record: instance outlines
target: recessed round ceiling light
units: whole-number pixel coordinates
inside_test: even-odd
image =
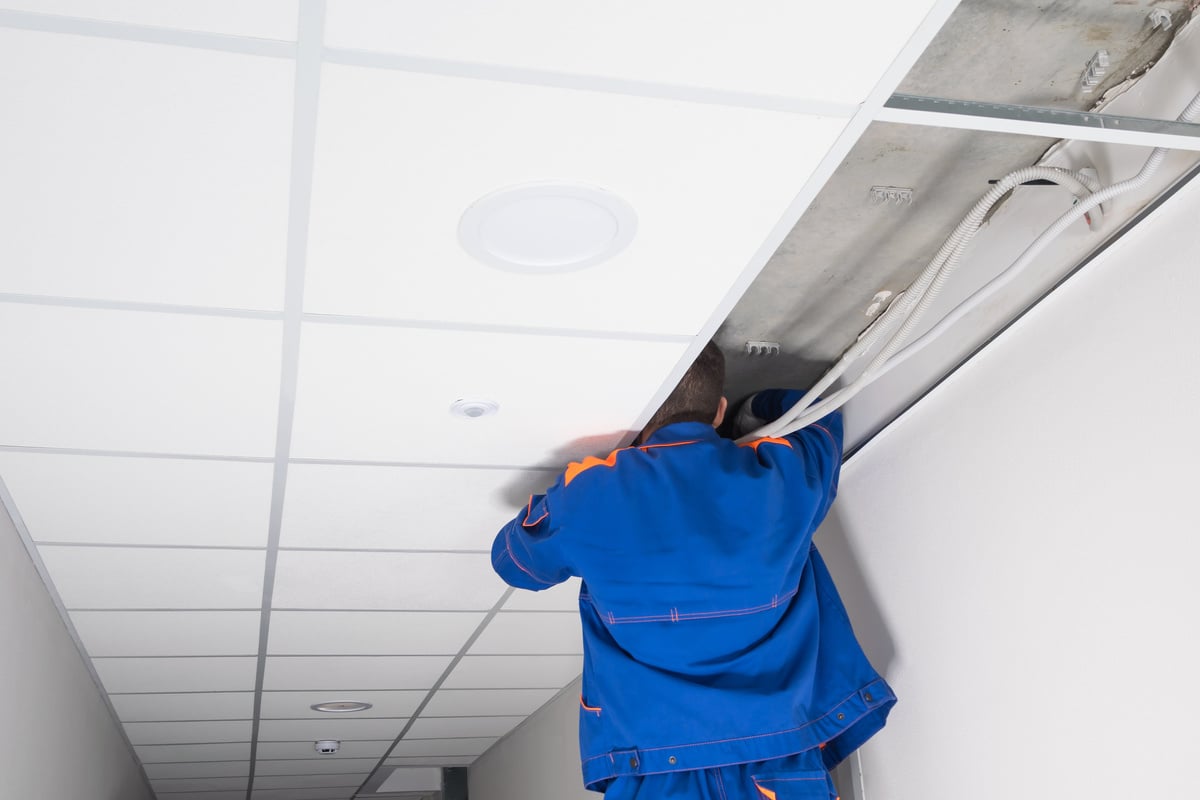
[[[497,412],[499,407],[498,403],[488,400],[466,399],[459,399],[451,405],[450,410],[453,415],[473,419],[491,415]]]
[[[363,702],[351,701],[336,701],[315,704],[309,707],[315,711],[329,713],[348,713],[362,711],[372,708],[372,704]]]
[[[511,187],[486,195],[467,209],[460,222],[458,232],[460,244],[471,255],[489,266],[513,272],[544,274],[573,271],[601,263],[625,249],[637,233],[637,217],[632,208],[619,197],[602,189],[580,184],[558,183],[539,183]]]

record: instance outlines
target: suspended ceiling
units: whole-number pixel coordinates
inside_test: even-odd
[[[0,102],[17,112],[1,132],[0,369],[13,390],[0,394],[0,490],[159,798],[344,800],[397,766],[464,766],[575,678],[582,662],[573,585],[538,594],[509,592],[491,572],[487,552],[494,531],[568,460],[617,447],[649,414],[698,346],[730,315],[718,338],[734,356],[743,337],[781,340],[787,358],[769,366],[732,361],[735,388],[798,365],[813,373],[862,329],[862,303],[882,287],[902,287],[990,178],[1036,159],[1050,141],[873,123],[893,90],[957,96],[977,88],[960,63],[1004,56],[965,45],[989,31],[979,3],[965,3],[935,39],[954,2],[867,2],[845,9],[781,3],[624,5],[620,10],[541,2],[416,5],[385,2],[0,2]],[[547,179],[599,185],[625,199],[639,214],[635,243],[602,267],[551,276],[500,272],[471,259],[455,239],[461,213],[497,188]],[[1039,36],[1070,38],[1095,17],[1123,19],[1078,50],[1110,45],[1123,65],[1162,51],[1170,35],[1135,27],[1122,3],[1054,4],[1036,26],[1027,3],[1009,9]],[[872,224],[863,196],[872,183],[926,184],[932,174],[944,189],[919,192],[921,219]],[[500,413],[472,421],[448,413],[457,398],[494,399]],[[372,710],[340,719],[309,710],[317,701],[370,701]],[[1048,104],[1062,99],[1001,88],[973,98]],[[338,755],[317,756],[314,739],[342,740]],[[1052,73],[1078,76],[1074,51]]]
[[[733,394],[745,394],[778,381],[779,374],[793,375],[798,385],[810,384],[850,345],[871,319],[865,314],[877,292],[900,292],[917,276],[967,210],[990,188],[989,183],[1016,169],[1040,162],[1057,137],[874,122],[867,128],[724,322],[717,339],[730,355]],[[1191,16],[1193,3],[1084,0],[1060,2],[963,0],[897,88],[899,94],[1079,111],[1109,107],[1159,60]],[[1093,157],[1058,166],[1096,166],[1105,185],[1130,176],[1121,164]],[[1101,48],[1109,54],[1109,68],[1096,86],[1084,89],[1080,73]],[[911,188],[913,201],[905,204],[872,202],[871,186]],[[782,356],[774,359],[745,358],[745,341],[778,341]],[[1160,102],[1160,106],[1121,112],[1171,119],[1183,108]],[[1154,26],[1148,16],[1153,8],[1170,14],[1171,27]],[[1080,258],[1096,245],[1083,242],[1075,254]],[[1164,171],[1178,176],[1186,160]],[[1120,227],[1110,219],[1105,235]],[[1195,88],[1179,87],[1189,100]],[[995,329],[984,325],[983,336]]]

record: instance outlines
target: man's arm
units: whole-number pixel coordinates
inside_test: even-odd
[[[562,534],[551,513],[551,498],[561,481],[546,494],[531,496],[526,508],[500,530],[495,539],[492,550],[492,566],[499,575],[508,585],[537,591],[559,584],[574,574],[567,561]]]
[[[836,495],[843,452],[844,426],[841,410],[832,413],[785,437],[803,458],[809,483],[824,496],[824,501],[818,510],[817,520],[824,516]],[[751,431],[779,418],[802,398],[804,392],[800,390],[768,389],[756,393],[744,402],[736,421],[736,427],[739,434]]]

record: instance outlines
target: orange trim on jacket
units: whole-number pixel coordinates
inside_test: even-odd
[[[776,794],[775,792],[764,787],[755,782],[755,786],[763,796],[769,800],[776,800]]]
[[[773,437],[765,437],[738,445],[744,447],[750,447],[756,451],[760,445],[765,443],[776,444],[781,444],[789,448],[792,448],[792,443],[785,438]]]
[[[622,448],[612,451],[606,458],[602,459],[592,456],[585,457],[582,462],[570,462],[564,474],[564,486],[568,485],[580,474],[592,468],[601,466],[611,468],[615,467],[618,455],[629,450],[639,450],[644,452],[651,449],[680,446],[696,443],[696,440]]]

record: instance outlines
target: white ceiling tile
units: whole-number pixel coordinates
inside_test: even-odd
[[[64,603],[69,608],[164,608],[248,608],[261,605],[265,551],[125,548],[121,547],[63,547],[42,545],[39,552]]]
[[[244,792],[248,785],[248,776],[228,777],[165,779],[152,779],[151,784],[156,793],[160,795],[181,792],[202,792],[240,789]]]
[[[231,693],[130,694],[109,694],[110,699],[120,720],[127,722],[175,721],[180,720],[228,720],[249,719],[253,717],[254,695],[252,691]],[[249,737],[241,737],[240,742]]]
[[[282,789],[332,787],[347,787],[355,790],[371,776],[369,772],[295,776],[291,775],[275,776],[265,776],[256,773],[254,785],[256,789]]]
[[[333,65],[324,69],[306,278],[306,312],[695,336],[844,128],[846,120],[785,113]],[[626,249],[602,264],[566,273],[528,274],[497,270],[477,261],[458,244],[457,229],[463,213],[482,197],[509,186],[552,180],[595,186],[621,197],[637,214],[636,236]],[[454,348],[434,345],[432,355],[439,356]]]
[[[385,764],[392,766],[419,766],[432,765],[448,767],[463,766],[468,766],[475,760],[477,756],[424,756],[409,758],[389,758]],[[453,740],[439,740],[443,741],[455,741]]]
[[[349,800],[355,793],[357,787],[340,789],[330,788],[296,789],[280,789],[256,790],[251,793],[251,800]]]
[[[420,718],[413,723],[408,735],[417,738],[474,738],[503,736],[527,717],[523,716],[510,716],[439,718]]]
[[[473,656],[467,655],[459,662],[444,684],[443,689],[561,688],[579,676],[582,670],[583,656]]]
[[[505,587],[492,569],[489,554],[280,551],[277,561],[273,605],[280,608],[426,610],[488,610],[500,599]]]
[[[289,742],[304,741],[311,742],[322,739],[367,741],[392,740],[400,733],[408,719],[396,719],[346,718],[347,715],[336,715],[328,714],[322,719],[286,719],[278,720],[264,719],[260,721],[259,741]]]
[[[402,767],[393,770],[381,785],[377,788],[376,792],[391,792],[414,791],[421,792],[436,791],[440,792],[442,788],[442,774],[440,769],[434,768]]]
[[[245,800],[246,794],[245,790],[237,791],[186,792],[173,793],[163,800],[199,800]]]
[[[252,720],[247,719],[236,721],[141,722],[124,722],[123,726],[132,744],[136,745],[157,744],[192,744],[226,742],[243,742],[250,738]]]
[[[249,776],[250,761],[230,761],[202,762],[192,763],[183,762],[179,763],[145,764],[144,767],[147,775],[151,780],[166,779],[224,777],[232,777]]]
[[[266,547],[273,471],[272,464],[170,459],[147,459],[0,451],[0,471],[34,541],[127,544]]]
[[[479,756],[498,740],[494,737],[447,739],[411,739],[407,737],[399,742],[389,758],[389,764],[394,758],[415,757],[464,756]]]
[[[317,324],[304,327],[292,453],[296,457],[462,464],[560,465],[586,454],[605,453],[617,446],[683,354],[687,343],[633,341]],[[472,419],[450,415],[450,405],[460,398],[484,398],[499,403],[497,415]],[[499,527],[492,522],[479,535],[484,540]]]
[[[558,689],[502,689],[470,690],[442,689],[435,693],[429,704],[422,711],[422,717],[439,717],[529,715],[536,711],[557,694]]]
[[[315,740],[287,742],[273,742],[259,741],[257,749],[256,775],[281,776],[307,774],[347,774],[373,770],[395,737],[384,740],[370,741],[343,741],[336,754],[320,754],[315,751]]]
[[[429,689],[453,659],[449,656],[377,656],[373,657],[267,657],[264,681],[264,691],[298,690],[343,692],[349,690],[377,691],[423,689]]]
[[[77,610],[70,613],[70,618],[88,653],[93,657],[110,656],[244,656],[257,654],[260,630],[260,611],[93,611]]]
[[[159,0],[39,0],[1,0],[0,8],[139,25],[269,39],[294,39],[296,34],[297,0],[257,0],[253,3],[246,3],[241,0],[206,0],[202,3],[182,2],[165,2]]]
[[[184,745],[138,745],[133,748],[144,764],[158,763],[248,761],[250,754],[250,742]]]
[[[541,612],[537,613],[503,612],[493,618],[472,646],[469,652],[474,655],[499,654],[582,654],[582,631],[578,612]]]
[[[356,719],[386,717],[397,718],[410,716],[427,694],[424,690],[378,692],[348,689],[341,692],[263,692],[260,716],[264,719],[287,719],[308,718],[326,721],[339,718]],[[340,714],[315,711],[310,707],[315,704],[335,701],[353,701],[370,703],[372,707],[364,711]]]
[[[540,591],[517,590],[512,594],[503,607],[505,611],[579,611],[578,599],[580,590],[580,579],[574,578],[559,585]]]
[[[106,690],[110,693],[236,692],[254,690],[257,660],[253,657],[219,658],[93,658],[93,664]]]
[[[662,0],[649,4],[626,0],[596,4],[565,4],[551,0],[523,0],[517,4],[464,0],[427,5],[374,0],[332,4],[328,10],[326,40],[330,46],[397,53],[416,57],[459,60],[478,64],[601,76],[624,81],[651,82],[845,102],[862,102],[934,3],[929,0],[866,0],[848,8],[839,4],[796,3],[785,0],[753,0],[731,7],[717,0]],[[668,42],[670,57],[663,57]]]
[[[97,38],[4,30],[0,32],[0,71],[22,77],[0,84],[0,102],[9,113],[0,135],[0,209],[7,231],[0,241],[0,292],[253,309],[280,309],[282,304],[287,230],[293,65],[289,60]]]
[[[486,615],[481,612],[299,611],[274,610],[271,615],[268,653],[275,655],[399,655],[403,654],[456,655]]]
[[[530,493],[543,491],[557,476],[547,471],[294,464],[289,467],[280,545],[284,547],[363,548],[454,550],[466,549],[489,550],[496,531],[524,505]],[[431,498],[470,498],[470,502],[454,503],[452,512],[445,502],[430,502]]]
[[[0,370],[9,385],[22,386],[22,392],[0,392],[0,442],[10,445],[245,456],[274,455],[282,323],[268,321],[16,304],[5,304],[0,315],[0,339],[13,345],[0,349]]]

